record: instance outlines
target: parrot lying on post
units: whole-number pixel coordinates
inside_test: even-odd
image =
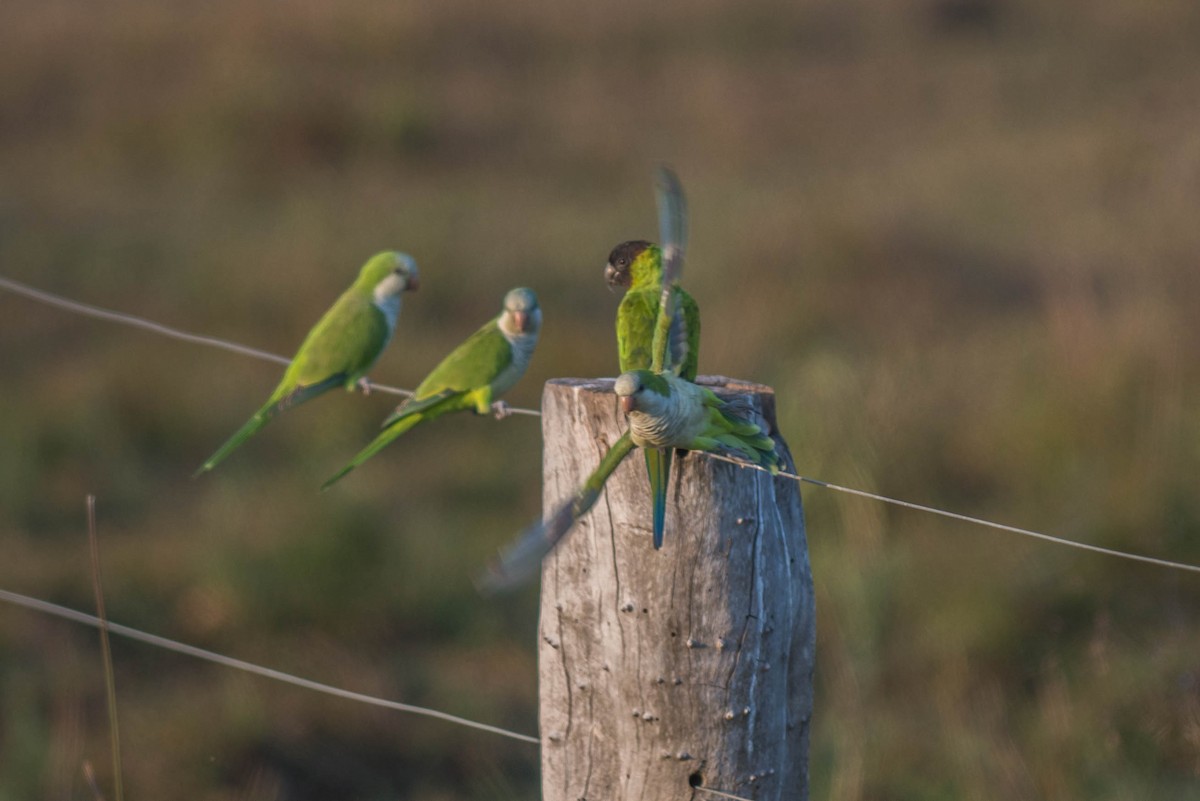
[[[402,434],[418,424],[452,412],[471,410],[483,416],[493,411],[499,416],[507,414],[507,408],[497,399],[515,384],[524,373],[537,343],[543,316],[534,292],[526,288],[516,288],[506,294],[500,314],[480,328],[439,363],[417,388],[412,397],[406,399],[382,425],[383,431],[342,469],[322,485],[322,491],[328,488]]]
[[[309,332],[274,391],[260,409],[195,472],[196,476],[212,469],[243,442],[263,427],[279,412],[304,402],[338,386],[344,386],[349,392],[357,386],[368,392],[365,374],[378,358],[393,335],[401,305],[401,292],[418,290],[419,276],[416,262],[407,254],[389,251],[376,254],[361,268],[358,278],[337,300]]]

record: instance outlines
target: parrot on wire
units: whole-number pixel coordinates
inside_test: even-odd
[[[399,405],[391,416],[384,421],[381,433],[340,471],[324,483],[322,490],[327,489],[402,434],[418,424],[452,412],[471,410],[482,416],[494,411],[499,418],[508,415],[507,406],[497,399],[515,384],[524,373],[537,343],[542,321],[542,313],[534,292],[527,288],[516,288],[506,294],[501,313],[480,328],[439,363],[419,385],[412,396]]]
[[[374,256],[361,268],[356,280],[335,302],[308,333],[277,386],[263,406],[196,471],[194,477],[212,469],[247,439],[263,427],[279,412],[307,401],[335,387],[343,386],[350,392],[357,386],[365,393],[370,392],[365,374],[376,361],[392,337],[401,307],[401,293],[419,289],[418,267],[410,255],[387,250]]]

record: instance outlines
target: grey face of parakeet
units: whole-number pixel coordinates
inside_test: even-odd
[[[614,391],[618,397],[621,409],[626,414],[639,411],[652,415],[662,414],[669,402],[670,388],[665,379],[646,370],[638,370],[624,373],[618,377],[614,385]]]
[[[536,336],[540,330],[542,315],[535,293],[529,288],[516,288],[507,293],[504,300],[504,309],[500,317],[499,325],[506,338],[511,338],[529,335]]]
[[[647,248],[651,247],[651,243],[644,240],[632,240],[620,244],[613,249],[609,255],[604,274],[605,280],[610,288],[628,288],[632,285],[634,276],[631,268],[639,257]]]

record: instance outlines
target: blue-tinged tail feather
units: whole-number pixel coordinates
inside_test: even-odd
[[[665,449],[645,448],[644,453],[651,486],[653,506],[653,543],[655,549],[660,549],[663,543],[665,527],[665,520],[667,493],[673,451],[669,448]]]

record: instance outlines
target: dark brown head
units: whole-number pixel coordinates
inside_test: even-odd
[[[629,288],[633,282],[631,267],[639,256],[653,245],[649,242],[642,240],[632,240],[621,243],[611,251],[604,272],[605,281],[612,288]]]

